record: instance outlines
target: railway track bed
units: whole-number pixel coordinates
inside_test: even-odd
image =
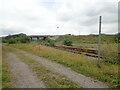
[[[66,46],[54,46],[55,48],[67,51],[73,52],[74,53],[83,54],[87,56],[98,58],[98,50],[89,49],[81,48],[72,47],[68,46],[70,47]],[[101,58],[102,58],[102,57],[101,56]]]

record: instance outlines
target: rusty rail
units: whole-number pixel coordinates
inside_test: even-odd
[[[96,57],[97,59],[98,56],[98,54],[97,56],[98,52],[99,51],[90,49],[80,48],[71,47],[61,46],[54,46],[55,48],[64,50],[76,53],[81,54],[83,54],[87,56]]]

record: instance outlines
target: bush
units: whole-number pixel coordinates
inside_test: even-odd
[[[4,38],[2,38],[2,43],[7,43],[7,40]]]
[[[114,39],[115,43],[120,43],[120,33],[119,33],[115,35]]]
[[[5,43],[13,44],[16,43],[26,43],[30,41],[30,39],[27,35],[26,37],[26,34],[24,34],[20,33],[22,34],[10,35],[8,36],[3,38],[2,42]]]
[[[22,37],[20,39],[21,44],[22,43],[26,43],[30,41],[28,37],[26,36]]]
[[[47,43],[44,44],[47,46],[54,46],[55,45],[55,41],[53,40],[48,40]]]
[[[67,39],[63,41],[63,44],[68,46],[72,46],[72,42],[73,43],[71,40]]]
[[[9,45],[10,44],[12,44],[16,43],[16,40],[12,38],[8,40]]]

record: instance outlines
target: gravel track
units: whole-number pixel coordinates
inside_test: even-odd
[[[20,60],[16,55],[12,53],[8,53],[8,56],[7,61],[9,62],[11,70],[12,75],[15,77],[15,80],[13,80],[13,87],[18,88],[46,88],[46,87],[43,82],[44,81],[42,81],[39,79],[34,75],[33,74],[32,72],[27,65]]]
[[[108,88],[108,86],[104,83],[101,82],[97,80],[95,80],[91,78],[84,75],[78,73],[74,71],[69,68],[57,63],[53,61],[48,60],[44,58],[37,56],[22,50],[18,49],[15,49],[21,51],[23,53],[24,53],[25,56],[29,57],[38,62],[42,64],[46,67],[56,72],[63,74],[67,77],[72,81],[76,83],[84,88]]]

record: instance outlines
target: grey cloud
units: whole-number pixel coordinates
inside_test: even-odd
[[[2,32],[1,31],[1,36],[4,35],[9,35],[17,33],[20,33],[20,30],[12,29],[5,29],[1,30]]]
[[[96,3],[96,5],[92,6],[93,5],[86,7],[88,6],[84,7],[84,10],[82,12],[80,11],[74,13],[74,11],[70,13],[65,12],[65,13],[59,15],[61,16],[58,16],[58,20],[65,22],[71,22],[76,23],[80,25],[87,26],[94,25],[98,23],[99,16],[102,15],[104,20],[103,19],[104,23],[117,23],[117,7],[116,5],[118,4],[109,2],[105,2],[103,3]],[[87,18],[82,18],[82,17],[86,17]],[[85,20],[82,20],[83,19]]]
[[[57,20],[65,22],[71,21],[73,18],[72,19],[73,16],[72,15],[68,15],[66,12],[65,14],[61,14],[57,16]]]
[[[91,6],[91,7],[88,7],[88,10],[86,11],[87,16],[95,16],[95,15],[98,15],[102,13],[109,13],[109,14],[113,14],[114,13],[116,14],[117,13],[117,3],[112,3],[112,2],[97,3],[94,7]],[[87,7],[86,8],[87,8]]]
[[[81,20],[77,21],[79,25],[85,26],[89,26],[98,24],[98,17],[90,17],[92,18],[88,18],[88,19],[84,21],[85,20],[81,21],[79,21]]]

